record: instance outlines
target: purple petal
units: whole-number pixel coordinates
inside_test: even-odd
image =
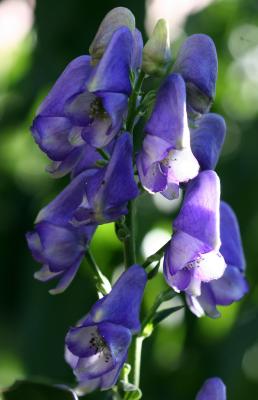
[[[46,222],[42,222],[37,224],[35,229],[39,236],[42,246],[42,257],[44,258],[44,262],[49,265],[51,271],[58,272],[71,266],[81,258],[85,250],[85,242],[78,231],[72,227],[65,227],[57,226]]]
[[[74,211],[78,208],[82,201],[85,191],[85,186],[89,178],[92,174],[92,171],[87,171],[83,172],[75,178],[72,181],[56,198],[40,211],[37,217],[36,222],[49,221],[57,224],[64,225],[68,223],[73,217]]]
[[[80,56],[72,61],[68,65],[55,84],[50,92],[41,105],[36,115],[49,116],[64,116],[64,108],[66,101],[77,93],[79,93],[84,90],[85,84],[87,80],[92,68],[90,64],[90,56]]]
[[[96,353],[96,348],[92,345],[91,341],[93,337],[99,336],[98,329],[98,325],[92,325],[88,326],[83,326],[72,328],[69,331],[66,337],[65,342],[68,349],[72,354],[78,357],[88,357]]]
[[[121,128],[123,122],[123,118],[127,109],[128,102],[128,98],[124,94],[118,93],[109,93],[103,92],[98,95],[102,102],[102,105],[105,111],[105,115],[103,117],[94,119],[94,120],[89,126],[84,128],[82,136],[86,142],[95,147],[104,147],[109,144]]]
[[[206,244],[208,248],[206,252],[213,249],[218,250],[220,246],[220,228],[219,211],[220,189],[220,182],[216,173],[210,170],[201,172],[198,176],[188,184],[185,195],[182,207],[179,214],[172,225],[176,231],[182,231]]]
[[[216,307],[216,300],[210,287],[210,283],[203,283],[201,287],[201,295],[198,297],[196,297],[196,302],[199,302],[200,308],[205,312],[203,313],[212,318],[216,318],[220,317],[220,314]]]
[[[143,268],[137,265],[134,265],[124,272],[114,286],[111,292],[102,299],[102,301],[95,304],[90,313],[94,322],[110,322],[121,325],[129,329],[133,332],[137,332],[140,328],[139,313],[141,303],[144,289],[147,281],[147,275]]]
[[[223,305],[228,305],[234,302],[239,300],[248,292],[249,288],[248,284],[242,273],[239,269],[233,266],[229,265],[226,269],[224,275],[219,279],[213,281],[209,284],[215,298],[216,304]]]
[[[168,266],[169,265],[165,264],[164,274],[168,284],[176,291],[178,292],[183,291],[189,286],[191,279],[191,275],[190,271],[184,269],[177,272],[173,275],[172,276],[169,272]]]
[[[211,114],[205,114],[200,120],[196,120],[197,127],[191,130],[191,147],[194,155],[197,159],[199,163],[202,170],[215,169],[224,142],[226,131],[226,127],[224,119],[220,115],[209,113]]]
[[[138,195],[138,188],[135,182],[132,161],[132,141],[130,136],[128,133],[124,133],[117,141],[110,161],[106,169],[103,183],[94,200],[94,204],[97,208],[103,204],[105,205],[105,213],[107,213],[106,217],[108,217],[108,209],[123,207],[130,200],[134,198]]]
[[[215,377],[206,380],[197,395],[196,400],[226,400],[226,388],[223,382],[220,378]]]
[[[53,289],[49,290],[49,293],[53,295],[59,294],[65,291],[70,284],[74,278],[80,266],[83,256],[83,254],[71,267],[64,271],[62,277],[61,275],[57,286]]]
[[[186,82],[188,94],[188,102],[192,108],[200,112],[207,112],[210,106],[210,104],[215,95],[215,91],[218,69],[218,64],[216,50],[214,43],[209,36],[202,34],[195,34],[187,38],[181,47],[174,67],[174,71],[180,73]]]
[[[196,267],[195,269],[194,267],[194,277],[199,280],[203,282],[207,282],[215,280],[221,278],[226,268],[226,264],[224,259],[223,257],[219,252],[215,251],[212,251],[201,255],[200,258],[195,261]]]
[[[142,56],[143,44],[143,40],[141,32],[137,29],[135,29],[133,33],[133,40],[134,42],[132,56],[131,67],[132,69],[137,71],[141,66],[142,64]]]
[[[34,273],[34,278],[42,282],[48,282],[48,281],[60,276],[64,273],[62,272],[64,271],[54,272],[50,270],[48,265],[44,264],[40,270]]]
[[[170,274],[174,274],[187,266],[187,264],[200,257],[200,255],[207,253],[209,251],[209,247],[206,244],[184,232],[178,231],[173,234],[170,244],[166,251],[164,261],[167,266],[167,270]],[[193,267],[190,266],[189,269]]]
[[[68,156],[75,146],[69,139],[69,137],[72,133],[74,129],[78,129],[77,130],[80,135],[80,128],[73,128],[71,122],[68,118],[64,117],[45,117],[39,116],[33,121],[32,132],[33,136],[36,142],[39,146],[41,150],[47,154],[49,158],[55,161],[61,161]],[[76,146],[81,145],[81,142]]]
[[[131,31],[126,27],[121,27],[114,33],[101,59],[93,71],[87,85],[88,90],[93,93],[100,92],[110,92],[123,93],[130,96],[131,90],[131,85],[129,77],[130,73],[130,68],[133,46],[133,37]]]
[[[166,141],[170,144],[171,148],[179,149],[188,145],[190,141],[186,115],[186,94],[184,81],[179,74],[172,74],[168,76],[158,92],[157,97],[152,114],[145,127],[145,133],[156,136]]]
[[[221,242],[222,242],[220,250],[221,254],[225,257],[226,263],[234,266],[240,269],[240,271],[244,271],[245,267],[245,259],[244,255],[239,227],[237,219],[235,214],[231,207],[225,202],[221,202],[220,204]]]

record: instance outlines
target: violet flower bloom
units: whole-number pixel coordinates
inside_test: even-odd
[[[196,127],[190,130],[191,134],[191,148],[194,155],[198,161],[200,166],[201,170],[215,169],[218,161],[219,157],[224,141],[226,133],[226,125],[223,117],[217,114],[209,113],[208,114],[204,114],[201,118],[194,121],[195,126]]]
[[[196,397],[196,400],[226,400],[226,388],[223,382],[220,378],[215,377],[213,378],[207,379],[198,393]]]
[[[127,203],[138,195],[138,188],[134,179],[134,175],[132,161],[132,145],[131,136],[127,133],[123,133],[115,142],[113,151],[109,163],[104,167],[97,170],[87,170],[79,174],[72,181],[50,204],[41,210],[37,218],[36,222],[49,221],[58,225],[62,225],[66,223],[70,223],[74,226],[95,225],[117,220],[122,215],[127,214]]]
[[[216,83],[218,71],[218,63],[216,49],[213,41],[209,36],[202,34],[194,34],[187,38],[182,45],[180,49],[174,66],[173,71],[181,74],[186,83],[187,91],[187,99],[188,111],[192,111],[200,113],[208,112],[215,95]]]
[[[198,175],[199,165],[190,148],[190,135],[187,121],[186,108],[186,99],[185,84],[182,78],[179,74],[171,74],[165,81],[159,90],[152,114],[145,127],[146,135],[143,142],[143,148],[137,159],[137,165],[141,182],[144,188],[151,193],[161,192],[166,197],[172,199],[178,197],[180,182],[186,182]]]
[[[90,226],[79,229],[68,224],[65,226],[60,226],[44,221],[37,224],[34,231],[27,233],[26,238],[30,249],[35,260],[43,264],[43,267],[33,275],[38,280],[45,282],[56,278],[60,281],[55,289],[50,290],[51,295],[63,292],[71,282],[75,275],[79,267],[87,246],[94,232],[95,228],[94,226]]]
[[[220,278],[224,273],[226,266],[224,259],[219,251],[220,245],[220,220],[219,215],[220,183],[217,174],[213,171],[202,171],[195,179],[188,184],[185,195],[182,207],[178,215],[173,224],[173,235],[170,244],[165,253],[164,266],[164,273],[168,284],[177,292],[184,291],[191,296],[201,296],[201,282],[209,282]]]
[[[127,357],[128,350],[132,337],[132,333],[138,332],[140,328],[139,312],[143,294],[147,279],[146,273],[142,267],[135,265],[124,272],[114,286],[111,292],[96,303],[85,318],[74,328],[70,329],[66,337],[66,360],[73,369],[75,375],[79,383],[78,391],[82,393],[87,393],[99,387],[103,390],[111,388],[116,382],[122,367]]]
[[[220,251],[224,258],[227,265],[226,269],[223,275],[220,279],[205,283],[202,284],[201,293],[200,297],[187,296],[187,302],[192,312],[199,317],[205,315],[205,314],[213,318],[219,317],[220,313],[216,308],[217,305],[228,305],[241,299],[248,291],[248,284],[244,276],[245,266],[245,261],[237,219],[233,211],[228,204],[222,201],[220,205],[221,243],[222,241]]]
[[[100,61],[94,68],[91,64],[91,58],[87,56],[78,57],[69,64],[41,105],[33,122],[32,133],[36,142],[54,163],[50,167],[48,171],[59,177],[72,170],[81,158],[87,157],[89,163],[94,164],[98,157],[96,150],[92,147],[104,147],[111,141],[121,128],[127,108],[128,98],[131,92],[131,86],[129,77],[131,60],[133,49],[133,37],[129,29],[122,27],[115,32]]]

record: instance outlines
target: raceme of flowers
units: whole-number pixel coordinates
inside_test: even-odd
[[[172,201],[178,197],[180,187],[184,193],[182,206],[173,224],[173,236],[165,248],[164,275],[167,284],[176,292],[184,292],[190,310],[198,317],[204,315],[214,318],[219,316],[218,305],[228,305],[241,299],[248,290],[245,274],[245,262],[237,219],[231,207],[220,199],[220,180],[215,171],[226,133],[224,118],[209,111],[215,95],[218,66],[216,50],[212,39],[203,34],[194,34],[184,41],[176,58],[171,51],[167,24],[163,19],[158,22],[151,37],[144,46],[141,34],[136,28],[134,16],[127,8],[119,7],[109,12],[103,20],[89,49],[89,55],[80,56],[70,62],[38,109],[31,130],[36,143],[51,161],[46,170],[56,178],[70,174],[70,182],[61,193],[39,212],[32,232],[27,233],[27,241],[33,256],[42,266],[34,277],[41,281],[57,280],[56,286],[50,292],[54,294],[64,291],[72,281],[85,255],[89,253],[90,242],[98,225],[113,222],[124,231],[124,243],[130,236],[130,227],[127,223],[128,205],[143,192],[160,193]],[[139,312],[148,274],[142,266],[132,261],[110,291],[102,289],[101,297],[82,320],[68,332],[65,341],[65,356],[78,381],[78,392],[87,393],[98,388],[103,390],[111,388],[116,384],[126,359],[133,336],[141,331]],[[226,399],[224,384],[216,377],[206,382],[198,394],[196,400]],[[145,120],[143,140],[140,148],[135,150],[133,132],[141,116]],[[153,77],[160,84],[148,93],[144,92],[144,81]]]

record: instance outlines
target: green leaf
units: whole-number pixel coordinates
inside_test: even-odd
[[[157,312],[154,316],[152,320],[153,325],[156,325],[169,316],[179,310],[185,307],[183,306],[185,305],[180,305],[182,306],[177,306],[162,310],[162,311]]]
[[[77,395],[69,388],[65,386],[60,385],[60,386],[57,385],[53,386],[48,384],[26,381],[17,381],[9,388],[3,391],[2,396],[3,400],[78,400]]]

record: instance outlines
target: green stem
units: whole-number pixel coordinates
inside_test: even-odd
[[[129,268],[131,265],[135,263],[136,259],[135,244],[135,237],[134,216],[135,210],[134,205],[134,201],[130,201],[128,204],[128,213],[126,216],[125,221],[129,234],[125,237],[124,242],[124,259],[126,268]]]
[[[133,89],[133,91],[129,101],[129,108],[127,120],[126,125],[126,129],[127,131],[132,133],[134,127],[136,114],[137,102],[138,97],[141,91],[141,87],[146,75],[143,71],[141,71]]]
[[[142,344],[144,339],[145,338],[141,336],[138,336],[134,337],[132,345],[133,355],[132,376],[132,382],[135,386],[139,388],[140,382],[141,361]]]

